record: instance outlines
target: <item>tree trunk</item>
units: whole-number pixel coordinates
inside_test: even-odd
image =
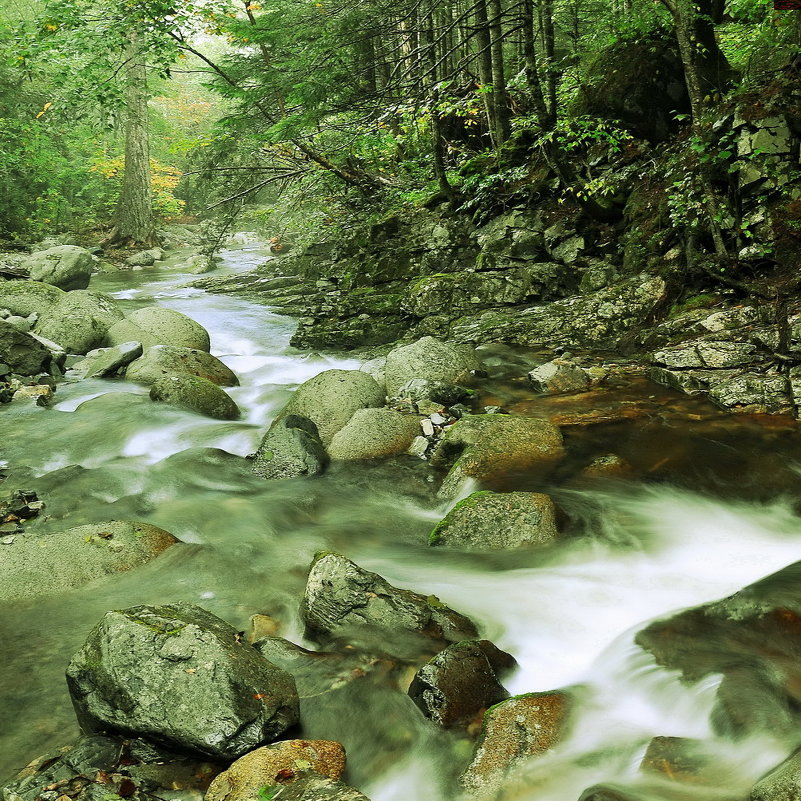
[[[152,208],[150,158],[148,122],[148,95],[146,66],[135,35],[131,35],[126,53],[127,66],[125,80],[125,112],[126,116],[125,135],[125,158],[123,183],[115,214],[115,225],[105,243],[110,244],[151,246],[157,243]]]
[[[532,94],[533,104],[541,125],[545,128],[553,127],[549,124],[550,118],[546,106],[539,74],[534,18],[534,5],[533,0],[523,0],[521,15],[521,24],[523,28],[523,52],[527,84]]]
[[[491,51],[492,43],[486,4],[485,0],[476,0],[475,7],[476,33],[476,39],[479,51],[478,55],[479,77],[482,87],[482,96],[487,117],[488,126],[493,145],[497,148],[502,144],[497,141],[496,109],[491,90],[493,75],[492,55]]]
[[[543,41],[545,57],[546,92],[550,127],[556,124],[557,117],[557,76],[555,66],[555,34],[553,14],[553,0],[540,0],[540,7]]]
[[[492,94],[496,131],[495,135],[496,147],[500,147],[509,138],[510,132],[510,113],[505,74],[504,45],[503,18],[502,0],[490,0],[490,10],[492,17],[490,23],[492,78],[493,90]]]

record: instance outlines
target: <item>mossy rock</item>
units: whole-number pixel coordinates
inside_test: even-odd
[[[239,418],[240,412],[235,402],[219,387],[207,379],[192,375],[170,376],[158,380],[151,386],[150,395],[151,400],[165,402],[212,418],[224,420],[234,420]]]

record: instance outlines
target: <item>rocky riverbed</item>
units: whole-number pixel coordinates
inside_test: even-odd
[[[54,244],[16,265],[21,275],[0,282],[0,375],[4,506],[0,533],[1,625],[9,656],[3,684],[5,801],[96,801],[120,798],[343,801],[458,798],[609,801],[709,798],[781,801],[801,778],[790,754],[797,746],[797,500],[800,488],[793,376],[772,369],[759,345],[773,330],[761,310],[730,306],[671,315],[653,329],[649,359],[589,345],[634,337],[665,297],[660,278],[631,276],[545,298],[526,266],[525,292],[490,299],[495,309],[465,316],[458,297],[410,283],[403,308],[423,322],[394,321],[361,352],[303,353],[288,343],[310,344],[291,318],[330,293],[329,278],[308,280],[248,240],[224,253],[220,273],[203,286],[257,294],[260,303],[185,286],[199,267],[187,252],[137,254],[118,272],[74,245]],[[570,259],[570,236],[546,235],[553,259]],[[532,244],[512,235],[516,260]],[[481,248],[492,253],[491,231],[482,233]]]

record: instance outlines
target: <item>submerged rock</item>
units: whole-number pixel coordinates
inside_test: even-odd
[[[420,430],[418,417],[384,408],[367,408],[357,410],[349,422],[334,435],[328,448],[328,453],[333,460],[367,460],[385,458],[405,453]]]
[[[261,798],[263,789],[291,783],[295,778],[302,778],[303,771],[309,770],[332,780],[338,780],[344,772],[346,758],[344,749],[339,742],[319,740],[287,740],[262,747],[241,757],[226,770],[215,778],[205,795],[205,801],[255,801]]]
[[[572,362],[562,359],[557,359],[542,365],[529,372],[528,377],[537,392],[552,394],[587,391],[591,384],[591,379],[587,372]]]
[[[106,338],[106,344],[115,345],[130,341],[140,341],[146,350],[155,345],[165,345],[191,348],[207,352],[210,350],[210,341],[208,333],[201,325],[179,312],[169,309],[155,307],[138,309],[110,328]]]
[[[112,297],[102,293],[78,290],[66,293],[52,308],[42,313],[35,327],[36,334],[60,344],[68,353],[85,354],[103,344],[109,329],[123,319],[123,314]],[[116,344],[123,344],[136,338],[130,337]]]
[[[263,658],[255,649],[241,640],[235,629],[214,615],[197,606],[185,603],[162,606],[140,606],[106,614],[68,665],[67,682],[83,730],[106,730],[148,738],[167,747],[231,761],[279,736],[298,720],[298,697],[292,677]]]
[[[550,497],[544,494],[524,492],[498,493],[487,491],[475,492],[456,505],[432,531],[429,541],[429,545],[456,547],[472,550],[505,550],[522,547],[551,544],[558,536],[554,505]]]
[[[497,414],[465,415],[445,433],[435,452],[434,465],[439,466],[453,465],[447,475],[440,490],[441,497],[454,497],[466,479],[472,478],[492,486],[501,484],[512,478],[540,473],[551,468],[564,457],[563,439],[560,430],[546,420]]]
[[[560,742],[565,735],[570,707],[570,696],[563,692],[544,692],[516,696],[500,703],[487,711],[472,761],[461,777],[461,782],[466,789],[474,793],[490,793],[499,789],[515,767],[527,759],[543,754]]]
[[[64,531],[45,534],[17,536],[12,543],[4,545],[0,562],[0,600],[4,601],[56,595],[110,574],[126,571],[146,563],[178,541],[166,531],[148,524],[124,521],[111,521],[71,528]]]
[[[320,643],[336,638],[373,638],[379,650],[399,655],[417,654],[453,642],[474,638],[477,633],[474,624],[467,618],[447,607],[435,596],[425,596],[415,592],[394,587],[379,575],[365,570],[338,553],[322,553],[315,558],[309,574],[301,608],[301,616],[306,626],[307,636]]]
[[[86,289],[89,284],[93,269],[94,263],[90,252],[80,247],[72,245],[62,245],[35,253],[28,258],[26,264],[31,280],[53,285],[65,291]]]
[[[274,793],[273,798],[277,801],[370,801],[367,797],[357,790],[343,783],[311,771],[297,773],[291,783],[280,786],[280,795]]]
[[[796,801],[801,795],[801,752],[796,752],[758,782],[753,788],[749,796],[749,801]]]
[[[385,393],[373,377],[364,372],[335,369],[322,372],[302,384],[293,395],[278,417],[280,419],[288,415],[296,415],[310,419],[317,427],[320,438],[324,445],[328,445],[336,433],[345,426],[359,409],[384,406]]]
[[[0,320],[0,362],[4,363],[15,373],[25,376],[36,375],[47,370],[51,362],[52,357],[48,348],[33,336],[18,329],[4,320]]]
[[[125,375],[126,379],[141,384],[150,385],[162,378],[178,375],[192,375],[206,379],[220,386],[230,387],[240,385],[236,375],[221,361],[204,350],[172,345],[156,345],[149,348],[127,368]]]
[[[255,455],[252,470],[255,475],[265,479],[277,479],[292,478],[321,474],[329,463],[328,455],[321,441],[315,424],[307,418],[294,414],[290,414],[276,421],[264,437]]]
[[[649,625],[636,635],[635,642],[654,656],[658,664],[672,670],[679,670],[685,680],[694,682],[712,674],[723,674],[711,720],[719,732],[736,737],[769,730],[774,735],[794,733],[801,722],[797,710],[801,680],[801,563],[796,563],[726,598],[685,611]]]
[[[409,688],[409,695],[426,717],[444,728],[454,728],[469,729],[479,723],[486,709],[508,698],[509,694],[499,681],[499,677],[513,669],[516,665],[514,658],[501,650],[488,640],[469,640],[450,645],[439,653],[417,672]]]
[[[150,396],[151,400],[164,402],[217,419],[226,420],[234,420],[239,418],[240,412],[235,402],[217,385],[206,379],[191,375],[169,376],[158,380],[151,385]]]
[[[427,336],[409,345],[393,349],[387,356],[385,371],[387,392],[390,396],[397,396],[401,388],[411,379],[422,379],[433,382],[443,382],[449,384],[457,384],[469,376],[470,371],[480,368],[480,363],[472,350],[441,341],[433,337]]]
[[[64,291],[47,283],[29,280],[11,280],[9,281],[0,281],[0,309],[7,309],[16,315],[27,317],[31,314],[42,314],[54,307],[64,295]]]

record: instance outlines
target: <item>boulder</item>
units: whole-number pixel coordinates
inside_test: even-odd
[[[22,375],[35,375],[47,370],[51,362],[52,357],[50,351],[44,344],[28,333],[21,331],[4,320],[0,320],[0,361],[8,366],[12,372]]]
[[[58,595],[69,589],[81,586],[107,575],[126,571],[146,563],[177,542],[173,536],[164,530],[148,524],[125,521],[111,521],[80,526],[62,531],[43,534],[18,536],[10,543],[4,544],[0,564],[0,600],[8,601],[26,598]]]
[[[86,249],[73,245],[62,245],[32,254],[26,261],[26,266],[32,280],[50,284],[66,291],[87,289],[93,271],[94,263],[91,253]]]
[[[796,801],[801,795],[801,752],[796,752],[756,783],[749,796],[749,801]]]
[[[155,262],[163,259],[164,253],[159,247],[146,250],[140,251],[129,256],[125,261],[126,265],[131,266],[152,266]]]
[[[287,740],[264,746],[244,755],[213,780],[205,795],[205,801],[257,801],[264,796],[259,794],[263,789],[290,783],[296,775],[308,770],[337,781],[344,771],[346,758],[344,749],[339,742],[319,740]]]
[[[702,340],[663,350],[654,353],[652,359],[654,363],[669,368],[680,368],[713,369],[730,368],[749,364],[760,358],[755,345],[746,343],[722,341]]]
[[[78,378],[102,378],[116,375],[128,365],[142,355],[142,347],[140,342],[129,342],[110,348],[105,348],[93,350],[86,354],[85,358],[73,364],[69,371],[71,375]]]
[[[472,494],[456,505],[434,529],[430,536],[429,545],[457,547],[469,550],[508,550],[521,547],[547,545],[555,541],[558,536],[554,505],[549,495],[527,492],[498,493],[487,491],[480,491]]]
[[[150,392],[150,400],[167,402],[175,406],[217,419],[226,420],[234,420],[239,418],[240,412],[235,402],[217,385],[206,379],[191,375],[163,377],[152,384]]]
[[[31,314],[43,314],[57,304],[64,294],[63,290],[46,283],[26,280],[12,280],[4,282],[0,281],[0,308],[9,310],[14,314],[25,317]]]
[[[790,415],[794,413],[795,403],[792,394],[792,386],[786,375],[772,373],[746,372],[716,384],[709,390],[709,397],[718,405],[729,411],[747,414],[779,414]]]
[[[200,607],[182,603],[162,606],[140,606],[106,613],[67,667],[67,682],[80,724],[85,731],[104,730],[145,737],[172,749],[191,752],[221,760],[233,760],[275,739],[298,721],[298,697],[292,677],[263,658],[253,647],[241,641],[236,629]]]
[[[178,375],[192,375],[204,378],[220,386],[238,386],[239,382],[236,376],[226,365],[206,351],[192,348],[169,345],[155,345],[147,349],[144,354],[128,367],[125,374],[126,379],[141,384],[150,385],[162,378]]]
[[[679,670],[685,681],[694,682],[713,674],[722,674],[712,721],[717,730],[729,736],[737,737],[769,730],[774,736],[793,735],[800,723],[797,708],[801,693],[801,663],[798,658],[801,646],[801,561],[763,579],[724,599],[687,610],[649,625],[636,635],[635,642],[653,655],[657,663],[671,670]]]
[[[461,784],[472,793],[489,795],[500,788],[509,775],[521,762],[546,752],[562,740],[566,733],[571,698],[567,693],[555,691],[516,696],[500,703],[487,711],[471,762],[461,777]]]
[[[210,348],[210,340],[207,331],[195,321],[177,311],[158,307],[150,307],[136,310],[113,326],[107,333],[106,344],[111,346],[130,341],[140,341],[145,349],[158,345],[166,345],[190,348],[208,352]]]
[[[67,293],[49,310],[42,313],[35,327],[35,333],[57,343],[69,353],[78,354],[85,354],[101,345],[106,337],[108,330],[123,318],[123,314],[112,297],[101,293],[77,290]],[[116,344],[120,344],[136,339],[132,337]]]
[[[309,638],[321,643],[336,637],[375,637],[380,648],[389,648],[396,654],[418,654],[433,647],[439,649],[448,643],[476,637],[476,628],[470,620],[447,607],[434,596],[425,596],[415,592],[394,587],[379,575],[365,570],[343,556],[333,553],[322,553],[315,558],[309,574],[300,613]]]
[[[540,393],[555,394],[587,391],[591,384],[591,379],[587,372],[569,360],[561,359],[555,359],[536,368],[528,373],[528,377],[535,391]]]
[[[405,414],[386,408],[364,408],[356,411],[350,421],[334,435],[328,448],[328,452],[332,460],[367,460],[385,458],[405,453],[419,432],[419,418],[413,415]]]
[[[479,368],[480,364],[472,349],[466,349],[428,336],[408,345],[395,348],[388,354],[385,371],[387,392],[390,397],[397,396],[401,387],[409,380],[418,378],[452,384],[469,377],[471,371]]]
[[[303,383],[295,392],[279,415],[278,420],[290,414],[308,418],[316,425],[321,440],[326,447],[337,432],[347,424],[358,409],[383,406],[385,399],[384,391],[374,378],[365,372],[341,370],[327,370]]]
[[[511,671],[516,665],[514,658],[501,650],[488,640],[469,640],[450,645],[435,656],[415,674],[407,693],[427,718],[444,728],[455,728],[468,730],[480,722],[485,711],[490,707],[508,698],[509,694],[498,680],[500,676]]]
[[[423,401],[431,401],[442,406],[448,407],[465,401],[474,395],[474,391],[467,388],[452,384],[418,378],[407,381],[397,392],[397,398],[407,398],[416,403]]]
[[[367,797],[357,790],[339,781],[336,781],[312,771],[306,771],[295,774],[291,783],[272,788],[274,793],[268,789],[260,796],[263,801],[319,801],[370,801]]]
[[[264,437],[255,455],[252,472],[261,478],[268,479],[293,478],[321,474],[329,463],[328,455],[321,441],[315,424],[310,419],[291,414],[276,421]]]
[[[464,481],[471,478],[491,486],[498,486],[517,476],[542,473],[550,469],[565,456],[560,430],[546,420],[497,414],[465,415],[454,425],[447,430],[436,449],[433,462],[437,466],[452,465],[440,489],[441,497],[452,497],[457,494]]]

